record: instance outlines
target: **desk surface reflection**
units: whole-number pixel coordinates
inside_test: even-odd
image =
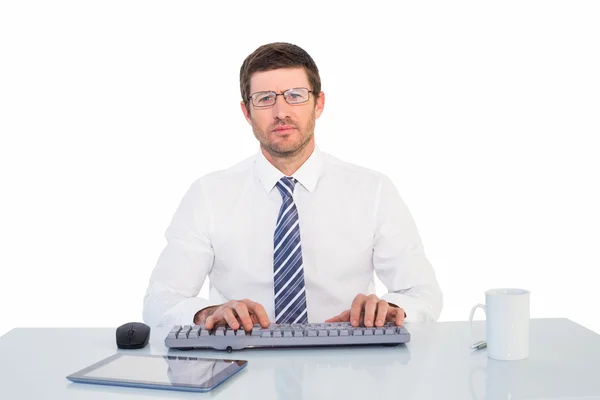
[[[71,383],[64,376],[115,353],[150,354],[189,357],[207,357],[248,360],[248,367],[213,391],[201,395],[205,397],[231,399],[256,395],[262,400],[277,399],[320,399],[343,398],[348,399],[387,396],[405,399],[587,399],[600,398],[600,335],[593,332],[567,319],[533,319],[531,327],[531,356],[523,361],[497,361],[488,359],[486,350],[472,351],[469,347],[474,341],[483,338],[484,322],[475,322],[476,336],[472,336],[468,322],[445,322],[407,325],[413,339],[408,344],[392,347],[316,348],[306,349],[249,349],[230,353],[210,350],[172,351],[163,346],[168,327],[152,330],[150,345],[141,350],[117,350],[114,341],[114,328],[17,328],[0,338],[0,392],[3,398],[105,399],[108,393],[111,399],[162,398],[183,398],[199,395],[191,393],[172,393],[147,389],[108,387]],[[177,373],[195,375],[195,371],[178,371]]]

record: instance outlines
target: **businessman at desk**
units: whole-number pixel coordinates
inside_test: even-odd
[[[379,326],[392,321],[399,325],[405,321],[436,321],[442,309],[442,294],[433,269],[426,257],[415,223],[391,180],[384,174],[344,162],[320,150],[315,143],[315,122],[323,112],[325,100],[317,67],[310,55],[297,46],[285,43],[271,43],[260,47],[246,58],[240,69],[241,110],[260,145],[257,154],[225,170],[213,172],[195,181],[183,197],[166,231],[167,243],[151,275],[144,301],[143,318],[149,325],[205,324],[207,328],[225,324],[236,330],[241,325],[249,331],[256,322],[265,327],[270,323],[350,322],[354,325]],[[355,105],[371,100],[370,88],[356,88]],[[388,290],[381,298],[374,294],[374,271]],[[211,284],[208,300],[197,296],[207,276]]]

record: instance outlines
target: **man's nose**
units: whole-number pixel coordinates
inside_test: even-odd
[[[288,104],[283,96],[277,96],[275,104],[273,106],[273,116],[278,118],[283,121],[287,118],[291,117],[291,106]]]

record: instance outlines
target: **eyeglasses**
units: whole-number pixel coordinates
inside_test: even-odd
[[[306,88],[293,88],[287,90],[280,94],[273,91],[265,91],[257,92],[249,96],[248,100],[251,100],[254,107],[259,108],[263,108],[273,106],[276,102],[277,96],[283,96],[286,102],[291,105],[303,104],[309,100],[309,95],[312,91]]]

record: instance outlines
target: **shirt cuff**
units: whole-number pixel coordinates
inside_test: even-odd
[[[216,303],[200,297],[193,297],[195,298],[190,298],[179,303],[165,313],[165,315],[161,319],[160,326],[189,325],[194,325],[194,318],[197,312],[207,307],[218,305],[221,303]]]
[[[428,322],[435,321],[436,319],[433,312],[424,300],[403,294],[395,293],[386,293],[380,298],[403,309],[406,313],[405,322]]]

